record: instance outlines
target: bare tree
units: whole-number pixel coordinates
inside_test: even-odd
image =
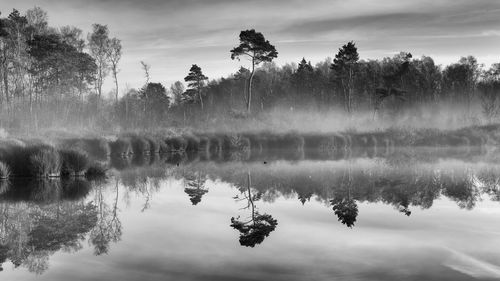
[[[140,61],[140,62],[142,66],[142,68],[145,74],[146,81],[145,85],[147,85],[149,83],[150,79],[150,68],[151,68],[149,64],[145,63],[144,61]]]
[[[115,83],[115,100],[118,101],[118,93],[119,91],[118,86],[117,73],[119,72],[118,68],[118,64],[121,58],[122,53],[122,49],[121,40],[120,40],[116,38],[111,38],[110,43],[109,53],[108,53],[110,65]]]
[[[97,66],[97,70],[96,81],[95,86],[97,95],[100,98],[102,94],[102,88],[105,77],[108,75],[109,69],[109,50],[110,46],[109,31],[106,25],[97,24],[93,24],[93,29],[92,33],[88,37],[89,45],[91,56],[95,59]]]

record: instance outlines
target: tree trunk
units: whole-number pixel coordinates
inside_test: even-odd
[[[255,62],[253,58],[252,59],[252,71],[249,79],[247,95],[247,113],[250,114],[251,112],[251,107],[252,89],[252,85],[253,79],[255,72]]]
[[[4,46],[3,53],[3,60],[2,64],[3,68],[3,78],[5,94],[6,101],[7,105],[8,105],[10,101],[9,96],[9,88],[8,79],[8,75],[7,56],[6,49]]]
[[[200,87],[198,90],[198,94],[200,101],[201,109],[203,113],[204,107],[204,105],[202,95]]]
[[[118,87],[117,74],[115,69],[113,72],[115,83],[115,101],[118,102],[118,94],[119,90]]]

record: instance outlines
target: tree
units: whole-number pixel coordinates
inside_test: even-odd
[[[173,96],[175,105],[180,105],[182,102],[182,95],[185,91],[184,85],[179,81],[177,81],[170,86],[170,90]]]
[[[115,100],[118,101],[118,85],[117,74],[119,70],[118,69],[118,64],[121,58],[122,53],[122,49],[121,40],[120,40],[116,38],[112,38],[110,41],[109,51],[108,55],[111,68],[113,76],[115,83]]]
[[[79,52],[83,52],[83,50],[85,47],[85,41],[86,40],[82,39],[82,35],[83,31],[80,29],[76,27],[72,26],[64,26],[59,28],[59,32],[61,36],[61,40],[67,44],[72,46],[78,50]]]
[[[109,60],[110,46],[109,31],[107,25],[93,24],[92,27],[92,33],[88,37],[90,51],[91,55],[96,62],[97,66],[96,85],[95,83],[96,92],[99,98],[101,99],[103,82],[109,71]]]
[[[149,84],[150,78],[150,70],[151,66],[145,62],[144,61],[140,61],[142,68],[145,74],[146,81],[145,85]]]
[[[344,107],[350,115],[352,112],[352,108],[354,89],[354,79],[356,67],[359,59],[359,55],[356,47],[354,42],[350,41],[339,49],[339,52],[335,56],[335,58],[331,67],[334,72],[335,78],[337,80],[344,95]]]
[[[37,6],[35,6],[35,7],[26,11],[26,17],[28,25],[33,28],[34,34],[42,34],[47,32],[48,28],[48,16],[46,11],[45,11],[41,8]]]
[[[201,68],[195,64],[193,64],[188,75],[184,79],[188,84],[188,89],[186,92],[186,98],[187,98],[195,102],[199,100],[201,107],[202,112],[204,108],[202,93],[203,88],[204,84],[204,81],[209,79],[202,72]]]
[[[483,115],[489,120],[487,121],[491,123],[493,119],[497,117],[500,112],[500,64],[494,64],[491,68],[483,73],[482,81],[479,82],[477,86],[480,94],[481,105]]]
[[[467,114],[470,115],[470,110],[471,104],[481,73],[482,64],[478,63],[476,58],[472,56],[462,57],[457,63],[447,66],[443,72],[443,86],[445,90],[451,98],[455,98],[455,100],[465,101],[467,108]]]
[[[297,93],[300,97],[304,97],[308,95],[312,95],[313,88],[314,82],[315,84],[314,77],[314,69],[312,66],[310,61],[308,62],[303,58],[299,63],[297,69],[292,76],[292,83],[298,93]],[[302,102],[305,100],[301,100],[298,102]]]
[[[410,64],[410,60],[412,57],[411,53],[402,52],[391,59],[385,59],[384,64],[384,70],[382,75],[383,81],[382,87],[375,88],[375,94],[374,113],[373,117],[375,118],[377,113],[386,98],[393,97],[403,100],[404,96],[405,90],[401,89],[401,80],[402,76],[408,72]]]
[[[264,39],[263,33],[257,32],[253,29],[249,30],[241,31],[239,37],[240,41],[240,45],[234,48],[230,51],[231,55],[231,59],[241,58],[239,56],[246,56],[250,58],[252,68],[251,72],[247,86],[248,87],[246,100],[247,106],[247,113],[250,114],[251,112],[252,90],[252,84],[255,72],[255,67],[259,65],[262,62],[269,62],[276,58],[277,58],[278,53],[273,45],[269,41]]]
[[[145,111],[150,122],[160,121],[164,116],[170,104],[170,100],[166,93],[166,88],[160,83],[149,83],[139,91],[139,94],[144,101],[145,105]]]

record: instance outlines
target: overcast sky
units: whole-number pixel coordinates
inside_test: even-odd
[[[362,59],[389,57],[400,51],[410,51],[414,56],[431,55],[440,65],[457,61],[461,56],[474,55],[485,65],[500,61],[500,0],[351,0],[347,1],[327,0],[95,0],[0,0],[0,10],[5,17],[14,7],[23,12],[36,5],[48,11],[50,26],[74,25],[88,32],[93,23],[107,24],[112,35],[122,40],[124,54],[121,62],[119,78],[123,89],[126,82],[131,87],[139,87],[145,82],[140,66],[141,59],[151,65],[152,80],[167,85],[186,76],[191,64],[198,64],[209,78],[219,78],[233,72],[246,61],[231,61],[229,50],[238,44],[238,35],[241,30],[253,28],[263,33],[270,42],[275,45],[279,53],[277,63],[297,62],[303,57],[316,63],[335,54],[339,47],[347,41],[355,40]],[[111,81],[106,85],[111,88]]]

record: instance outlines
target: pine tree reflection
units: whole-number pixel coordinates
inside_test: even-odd
[[[350,228],[353,226],[356,221],[358,214],[358,207],[356,201],[352,198],[351,194],[352,178],[351,168],[349,165],[349,168],[346,172],[345,170],[340,183],[341,187],[335,190],[336,192],[333,199],[330,202],[333,207],[334,212],[340,222]]]
[[[232,217],[230,226],[240,232],[239,241],[241,246],[252,247],[263,242],[266,236],[267,238],[271,232],[274,231],[278,223],[271,215],[265,213],[261,215],[256,209],[255,202],[261,199],[262,193],[252,194],[251,187],[251,173],[248,171],[247,178],[247,188],[240,191],[243,198],[236,196],[235,200],[246,200],[248,205],[242,209],[250,209],[251,213],[251,217],[247,221],[240,220],[240,217]]]
[[[201,202],[201,200],[204,194],[208,193],[208,191],[205,187],[207,176],[203,174],[199,171],[197,171],[190,173],[185,173],[183,177],[183,183],[185,187],[184,191],[189,197],[192,205],[196,205]]]

